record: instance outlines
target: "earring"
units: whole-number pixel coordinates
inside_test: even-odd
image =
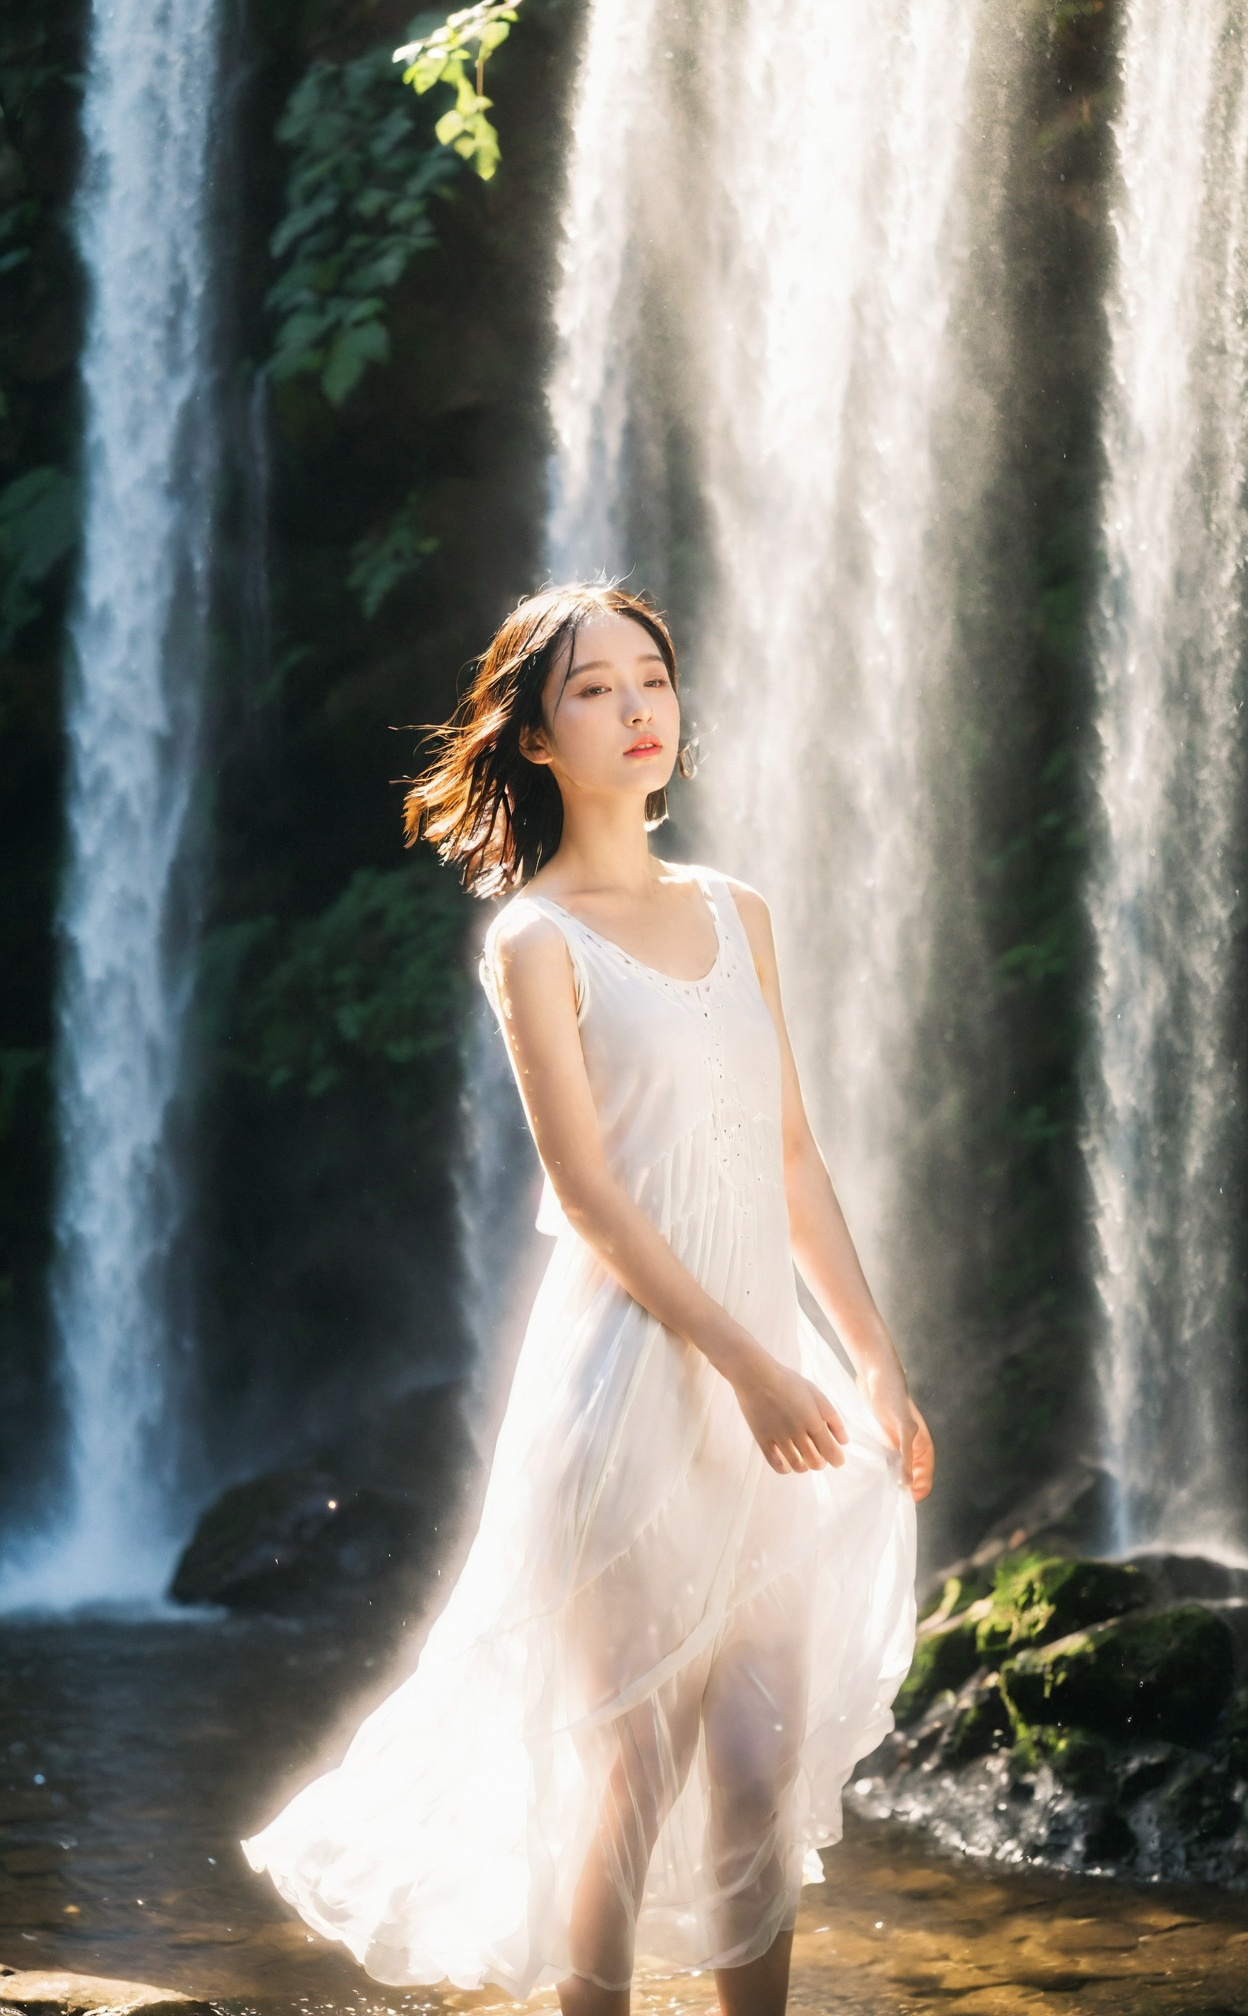
[[[678,755],[676,767],[679,775],[687,781],[692,780],[697,774],[697,765],[693,750],[693,745],[691,741],[681,749]]]

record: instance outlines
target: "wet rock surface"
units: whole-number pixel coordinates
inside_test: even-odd
[[[0,1966],[0,2011],[21,2011],[23,2016],[98,2016],[167,2016],[210,2016],[211,2004],[153,1984],[66,1972],[20,1970]]]
[[[1127,1564],[1031,1556],[999,1561],[986,1588],[986,1572],[963,1564],[922,1623],[914,1665],[897,1702],[898,1729],[858,1771],[850,1797],[860,1814],[921,1825],[947,1846],[995,1860],[1138,1878],[1185,1880],[1248,1887],[1248,1686],[1243,1685],[1244,1594],[1232,1569],[1169,1557]],[[1199,1590],[1209,1592],[1205,1602],[1172,1600]]]

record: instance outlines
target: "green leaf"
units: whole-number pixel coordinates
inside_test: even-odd
[[[388,357],[390,346],[388,332],[378,320],[347,326],[331,345],[320,382],[327,399],[333,404],[340,404],[356,386],[370,362],[382,362]]]
[[[352,551],[348,585],[358,595],[364,615],[370,620],[376,615],[395,587],[418,573],[428,557],[437,550],[438,540],[421,534],[419,523],[420,493],[413,490],[397,512],[357,544]]]

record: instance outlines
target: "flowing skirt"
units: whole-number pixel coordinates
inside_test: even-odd
[[[574,1971],[612,1989],[627,1986],[636,1949],[685,1969],[731,1966],[757,1958],[794,1919],[801,1881],[820,1878],[816,1850],[840,1839],[842,1789],[854,1765],[892,1726],[890,1703],[912,1659],[915,1508],[899,1484],[899,1465],[848,1373],[792,1302],[788,1327],[797,1361],[840,1410],[851,1438],[841,1469],[781,1477],[766,1466],[725,1380],[631,1300],[571,1233],[562,1233],[536,1301],[491,1470],[479,1530],[459,1580],[410,1677],[361,1725],[340,1767],[308,1785],[244,1850],[311,1927],[348,1947],[373,1977],[388,1983],[498,1984],[518,1997]]]

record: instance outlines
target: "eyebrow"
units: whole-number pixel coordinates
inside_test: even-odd
[[[567,676],[569,678],[588,671],[610,669],[614,661],[606,660],[594,660],[575,664],[571,667]],[[641,661],[658,663],[666,668],[666,662],[658,650],[640,654]]]

